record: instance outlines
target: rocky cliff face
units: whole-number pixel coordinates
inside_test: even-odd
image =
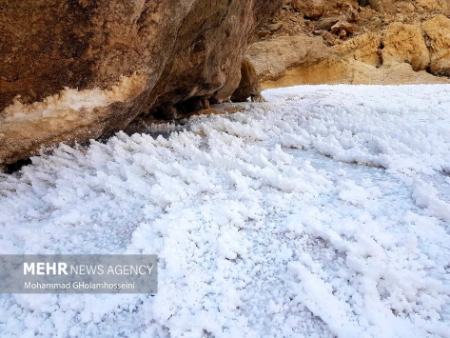
[[[208,104],[210,100],[216,102],[230,97],[239,84],[241,77],[241,63],[248,41],[258,22],[273,13],[282,1],[264,0],[155,0],[151,1],[141,0],[128,1],[116,0],[22,0],[3,0],[0,4],[0,134],[0,163],[10,163],[38,152],[42,146],[50,146],[58,142],[81,142],[104,135],[125,127],[138,116],[146,114],[170,117]]]
[[[285,0],[282,9],[265,23],[258,31],[259,40],[248,49],[247,60],[254,68],[258,78],[263,82],[263,87],[309,83],[393,84],[404,83],[450,83],[450,18],[450,0],[442,0]]]
[[[71,143],[102,137],[124,128],[134,129],[140,120],[182,116],[229,98],[234,100],[259,99],[259,88],[307,83],[365,83],[380,84],[403,83],[450,83],[450,0],[183,0],[135,0],[131,1],[113,0],[1,0],[0,5],[0,158],[0,166],[25,158],[61,141]]]

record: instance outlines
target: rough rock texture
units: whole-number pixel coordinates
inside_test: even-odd
[[[334,47],[336,54],[340,56],[344,59],[354,60],[362,62],[376,67],[380,66],[383,61],[381,57],[380,48],[383,40],[381,35],[373,32],[367,32],[369,33],[364,33],[346,41],[345,42]]]
[[[48,146],[60,141],[84,141],[90,138],[96,138],[126,126],[138,115],[181,106],[184,102],[195,107],[197,101],[212,100],[219,101],[230,97],[240,82],[241,63],[250,35],[260,20],[273,12],[281,2],[270,0],[151,0],[124,1],[120,0],[73,0],[69,1],[51,0],[1,0],[0,5],[0,135],[0,163],[9,163],[36,153],[41,146]],[[16,96],[20,102],[11,105]],[[63,88],[79,89],[72,92]],[[41,104],[32,103],[44,100]]]
[[[365,63],[354,60],[347,60],[335,57],[326,59],[306,67],[295,67],[285,71],[283,76],[275,80],[271,80],[265,81],[262,85],[263,89],[274,88],[304,84],[362,84],[385,85],[408,84],[422,84],[426,83],[443,84],[450,84],[450,80],[443,78],[434,76],[424,71],[416,72],[412,68],[408,63],[399,63],[389,66],[377,68]]]
[[[434,74],[450,76],[450,19],[442,15],[439,15],[423,24],[423,29],[426,35],[426,39],[428,40],[429,44],[431,60],[430,65],[430,69]]]
[[[269,19],[258,31],[260,41],[250,46],[247,56],[249,61],[253,64],[263,88],[268,87],[297,84],[338,83],[396,84],[403,83],[450,83],[450,79],[445,76],[450,76],[450,1],[446,0],[369,0],[365,1],[347,0],[285,0],[282,8],[277,15]]]
[[[232,101],[241,102],[246,101],[249,95],[253,102],[261,99],[260,92],[261,91],[260,84],[260,80],[257,72],[253,64],[249,60],[248,58],[245,58],[242,63],[241,72],[241,80],[238,88],[233,94],[231,98]]]
[[[248,50],[247,55],[254,67],[261,81],[264,81],[280,77],[287,68],[303,65],[304,66],[309,66],[317,60],[323,58],[327,55],[324,44],[320,38],[299,35],[297,36],[283,36],[273,40],[267,40],[258,42],[251,45]]]
[[[404,62],[408,63],[417,71],[426,69],[430,62],[430,57],[420,25],[410,25],[396,22],[388,26],[383,40],[384,42],[384,47],[382,51],[383,63],[387,65],[391,65],[395,63],[400,63]]]

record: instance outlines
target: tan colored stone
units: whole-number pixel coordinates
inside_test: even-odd
[[[380,12],[393,12],[395,9],[395,1],[391,0],[369,0],[371,7]]]
[[[450,84],[450,79],[438,77],[432,75],[424,71],[414,71],[410,65],[406,63],[399,63],[378,68],[368,64],[354,60],[347,60],[333,56],[312,65],[295,67],[286,71],[283,76],[275,80],[262,82],[262,89],[282,87],[305,84],[361,84],[376,85],[399,84]]]
[[[430,62],[430,57],[420,26],[400,23],[397,22],[390,25],[389,26],[384,36],[383,42],[384,44],[384,48],[382,52],[383,64],[390,65],[397,63],[403,63],[405,62],[411,64],[412,68],[417,71],[426,69]]]
[[[355,29],[353,25],[347,21],[343,20],[341,20],[339,21],[331,27],[331,32],[341,37],[345,37],[354,33]]]
[[[292,7],[296,10],[300,12],[306,17],[312,19],[318,19],[324,14],[325,8],[324,0],[310,0],[306,1],[304,0],[293,0],[292,3]]]
[[[429,46],[431,54],[431,60],[430,69],[433,74],[450,76],[450,19],[442,15],[439,15],[432,19],[425,22],[422,26],[429,42]]]
[[[327,52],[327,48],[323,43],[321,37],[311,37],[300,35],[301,36],[282,37],[272,40],[258,42],[251,45],[247,53],[247,56],[254,68],[259,79],[262,81],[275,79],[281,77],[287,69],[302,64],[309,65],[326,56]]]
[[[446,0],[415,0],[415,5],[418,10],[422,12],[429,13],[443,12],[447,12],[449,8],[449,2]]]
[[[324,1],[324,12],[318,21],[306,20],[302,14],[313,7],[313,0],[300,0],[303,12],[292,10],[289,0],[284,8],[275,18],[279,22],[283,22],[283,28],[265,37],[268,41],[265,49],[255,49],[250,58],[263,83],[263,87],[301,84],[340,83],[392,84],[415,83],[449,83],[449,79],[432,75],[429,70],[437,75],[448,75],[448,54],[450,50],[447,38],[448,26],[448,0],[330,0]],[[309,40],[309,36],[315,36],[319,39],[314,41],[314,49],[310,44],[301,42],[291,45],[279,41]],[[270,50],[268,46],[277,47],[281,42],[285,58]],[[320,53],[302,53],[297,51],[303,43],[305,51],[320,50]],[[349,30],[344,30],[340,23],[347,22]],[[445,14],[428,22],[437,13]],[[425,34],[425,25],[430,34]],[[426,22],[423,30],[421,22]]]
[[[369,32],[358,36],[343,43],[344,44],[339,45],[334,48],[337,54],[344,58],[348,59],[352,59],[358,61],[366,63],[373,66],[379,66],[381,62],[379,52],[380,45],[382,40],[380,34],[373,33]]]
[[[344,20],[346,19],[342,16],[335,16],[331,17],[323,18],[317,23],[317,28],[321,30],[331,30],[332,27],[337,23],[342,20]]]

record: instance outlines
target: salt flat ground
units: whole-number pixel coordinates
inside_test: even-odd
[[[0,337],[47,337],[349,337],[450,337],[450,86],[369,87],[365,86],[305,86],[264,92],[268,103],[246,104],[244,111],[235,114],[195,117],[184,127],[163,125],[164,136],[118,134],[105,144],[95,143],[86,148],[59,147],[53,154],[37,158],[19,173],[0,176],[0,248],[3,253],[144,253],[159,255],[159,292],[154,295],[0,295]]]

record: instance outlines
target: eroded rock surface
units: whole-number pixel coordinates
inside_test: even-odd
[[[431,58],[430,63],[430,70],[434,73],[440,75],[450,76],[450,18],[440,15],[432,19],[427,21],[423,25],[423,30],[425,33],[426,39],[429,43],[430,55]]]
[[[263,88],[286,85],[330,83],[375,84],[429,83],[450,83],[450,8],[448,0],[369,0],[365,1],[359,0],[285,0],[281,10],[258,30],[259,41],[251,45],[247,54],[248,59],[254,66]],[[276,26],[276,31],[270,28]]]
[[[430,57],[420,25],[410,25],[396,22],[390,25],[387,30],[384,37],[384,47],[382,51],[383,63],[387,65],[391,65],[395,63],[400,63],[404,62],[408,63],[417,71],[426,69],[430,62]]]
[[[73,0],[69,1],[51,0],[3,0],[0,4],[0,133],[0,163],[9,163],[36,153],[43,146],[49,146],[61,141],[82,142],[90,138],[96,138],[125,127],[140,114],[152,114],[161,109],[199,100],[219,101],[230,97],[240,83],[241,63],[249,38],[260,20],[271,14],[281,1],[269,0],[151,0],[124,1],[120,0]]]

